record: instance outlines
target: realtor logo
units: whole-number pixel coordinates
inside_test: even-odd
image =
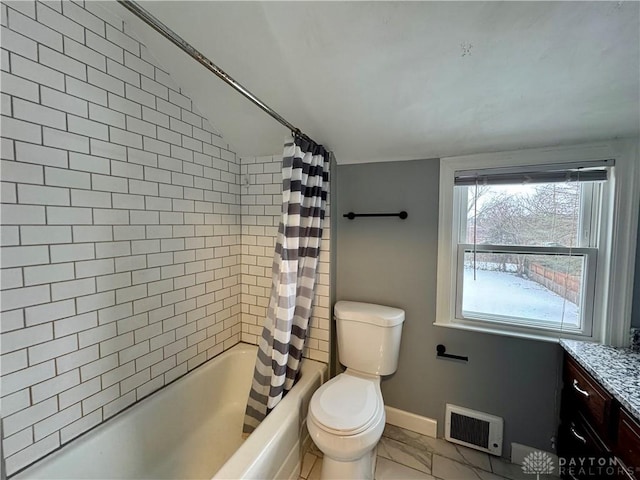
[[[522,467],[523,472],[526,474],[536,474],[536,480],[540,480],[540,474],[550,474],[554,471],[553,459],[549,454],[539,451],[533,451],[524,457]]]

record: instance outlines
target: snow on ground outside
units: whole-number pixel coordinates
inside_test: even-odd
[[[473,277],[473,268],[464,267],[463,310],[487,314],[491,314],[532,319],[558,324],[562,321],[564,312],[564,324],[576,326],[579,322],[579,310],[576,305],[535,282],[511,273],[487,270],[476,270],[476,281]]]

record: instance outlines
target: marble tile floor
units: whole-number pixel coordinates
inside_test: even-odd
[[[520,465],[512,464],[503,459],[439,439],[429,437],[387,424],[377,450],[376,480],[536,480],[536,474],[525,474]],[[322,463],[322,454],[313,443],[311,448],[304,456],[299,480],[319,480]],[[551,475],[539,475],[540,480],[558,480],[558,477]]]

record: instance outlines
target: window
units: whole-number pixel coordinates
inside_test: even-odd
[[[628,163],[617,154],[606,150],[560,148],[452,158],[441,160],[437,325],[528,337],[601,339],[606,336],[605,315],[615,310],[608,295],[611,285],[614,254],[619,257],[624,245],[615,245],[613,234],[616,228],[612,206],[623,188],[616,188],[618,164],[622,163],[621,170],[628,171]]]
[[[607,181],[607,165],[614,165],[612,160],[564,166],[548,165],[539,170],[532,166],[524,166],[514,172],[505,174],[498,169],[454,172],[454,208],[459,210],[457,257],[456,318],[481,322],[535,327],[551,331],[563,330],[580,335],[591,335],[595,281],[598,252],[598,222],[601,203],[601,183]]]

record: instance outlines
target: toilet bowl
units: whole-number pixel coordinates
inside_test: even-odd
[[[381,375],[391,374],[396,370],[402,323],[404,319],[404,311],[394,308],[356,302],[338,302],[335,307],[340,361],[347,367],[346,371],[327,382],[314,393],[310,403],[307,418],[307,427],[313,441],[324,454],[321,475],[321,479],[374,479],[376,447],[382,435],[385,424],[384,402],[380,388]]]
[[[360,479],[373,478],[373,469],[375,458],[375,448],[384,430],[385,420],[384,406],[380,389],[380,377],[368,377],[347,371],[337,376],[318,389],[311,400],[307,420],[308,430],[313,441],[323,453],[322,478],[356,478]]]

